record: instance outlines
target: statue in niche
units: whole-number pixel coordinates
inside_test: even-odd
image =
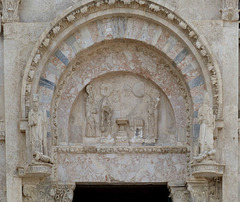
[[[94,102],[93,87],[92,85],[88,85],[86,88],[86,92],[88,93],[88,96],[86,100],[86,117],[87,121],[86,126],[86,136],[89,137],[96,137],[96,125],[95,114],[97,114],[97,110],[94,106]]]
[[[39,98],[37,94],[36,93],[33,97],[33,107],[30,111],[29,113],[29,117],[28,121],[30,129],[30,144],[32,148],[32,153],[35,161],[39,162],[50,163],[51,163],[51,159],[48,155],[47,144],[47,116],[46,111],[41,111],[39,108],[38,102]]]
[[[199,144],[199,154],[196,158],[195,156],[194,159],[196,162],[200,162],[204,160],[214,160],[215,158],[215,154],[216,152],[213,147],[213,135],[215,127],[215,115],[213,114],[213,110],[210,106],[210,99],[208,93],[205,93],[204,99],[204,103],[203,104],[200,108],[198,112],[198,120],[200,125]]]
[[[106,143],[111,143],[114,141],[111,134],[112,132],[112,124],[111,119],[112,121],[113,110],[110,105],[109,99],[108,98],[112,92],[113,91],[112,87],[108,84],[102,84],[101,87],[101,93],[103,96],[103,98],[101,104],[100,121],[101,119],[100,125],[100,129],[103,135],[104,139],[101,140]]]
[[[157,131],[158,113],[158,107],[160,100],[160,95],[158,91],[156,90],[151,90],[150,94],[149,99],[147,102],[147,110],[148,134],[146,142],[149,143],[155,143],[155,142],[157,138]]]

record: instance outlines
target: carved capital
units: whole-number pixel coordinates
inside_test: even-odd
[[[169,195],[173,202],[189,202],[190,197],[189,192],[185,186],[185,184],[177,184],[169,183],[168,185],[170,193],[170,195]]]
[[[221,10],[222,14],[222,20],[229,21],[236,21],[240,18],[239,17],[238,11],[239,13],[238,6],[238,0],[223,0],[223,9]]]
[[[27,185],[27,184],[23,186],[23,202],[37,202],[41,201],[48,202],[52,201],[57,202],[72,202],[73,198],[73,192],[75,188],[75,184],[60,184],[52,182],[49,184]]]
[[[196,178],[192,179],[191,178],[188,182],[187,180],[187,189],[190,193],[190,201],[195,202],[207,202],[208,200],[208,181],[204,178]]]
[[[73,198],[73,192],[75,188],[75,184],[61,184],[53,183],[49,186],[45,186],[40,189],[40,193],[39,196],[41,199],[45,199],[45,201],[65,202],[72,202]]]
[[[2,0],[3,7],[2,16],[2,21],[5,22],[18,22],[19,20],[19,6],[20,0]]]

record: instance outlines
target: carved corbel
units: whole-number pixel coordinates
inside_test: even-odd
[[[189,202],[190,197],[189,192],[186,187],[185,184],[186,183],[181,184],[177,183],[168,183],[168,186],[170,193],[169,197],[171,198],[173,202]]]
[[[227,21],[238,21],[239,17],[238,0],[223,0],[223,8],[220,10],[222,14],[222,20]]]
[[[19,8],[20,0],[2,0],[3,9],[2,14],[2,22],[6,23],[11,22],[18,22],[19,20]]]

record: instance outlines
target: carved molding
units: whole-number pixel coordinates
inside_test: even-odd
[[[239,19],[239,11],[238,7],[239,1],[237,0],[223,0],[223,9],[221,9],[222,15],[222,20],[227,21],[238,21]]]
[[[21,0],[2,0],[3,7],[2,16],[2,21],[6,23],[13,22],[18,22],[19,20],[19,5]]]
[[[25,107],[22,108],[23,111],[22,116],[25,117],[29,109],[30,103],[30,97],[32,85],[33,77],[36,71],[40,61],[45,53],[48,47],[52,42],[57,35],[79,19],[90,14],[91,13],[99,11],[103,9],[110,9],[114,7],[121,8],[132,8],[142,10],[155,14],[175,25],[184,32],[189,39],[199,52],[208,69],[211,80],[212,87],[213,91],[213,99],[214,111],[218,118],[222,117],[221,116],[222,110],[222,84],[220,71],[216,61],[208,48],[206,40],[202,36],[198,36],[196,32],[182,19],[173,12],[160,5],[154,3],[150,1],[138,1],[140,0],[124,1],[119,0],[113,1],[104,1],[100,0],[100,1],[91,2],[85,5],[80,6],[76,7],[69,12],[60,19],[56,20],[54,25],[52,27],[41,39],[36,45],[27,65],[23,82],[23,86],[22,93],[23,97],[22,103]]]
[[[134,146],[86,146],[55,146],[57,147],[53,147],[53,152],[56,153],[73,153],[77,154],[92,153],[106,154],[117,153],[155,153],[164,154],[168,153],[185,154],[189,152],[189,149],[186,147],[170,147],[150,146],[140,146],[142,147]]]

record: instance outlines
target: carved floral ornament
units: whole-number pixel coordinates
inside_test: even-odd
[[[67,10],[65,15],[62,15],[54,21],[52,27],[44,33],[36,45],[27,64],[23,80],[22,97],[22,117],[24,118],[29,110],[31,100],[33,79],[36,72],[44,55],[51,44],[58,35],[75,22],[83,17],[95,12],[108,9],[119,8],[133,8],[136,10],[143,10],[161,17],[177,27],[182,30],[182,31],[188,38],[199,52],[203,60],[205,65],[208,69],[212,89],[213,99],[214,112],[217,116],[217,118],[221,118],[222,108],[222,84],[220,72],[219,68],[216,61],[213,56],[203,36],[198,36],[196,32],[183,20],[173,12],[166,8],[160,5],[154,3],[150,1],[136,0],[137,1],[129,0],[122,0],[124,1],[117,0],[103,1],[101,0],[99,1],[90,2],[84,5],[76,4],[76,6]]]

